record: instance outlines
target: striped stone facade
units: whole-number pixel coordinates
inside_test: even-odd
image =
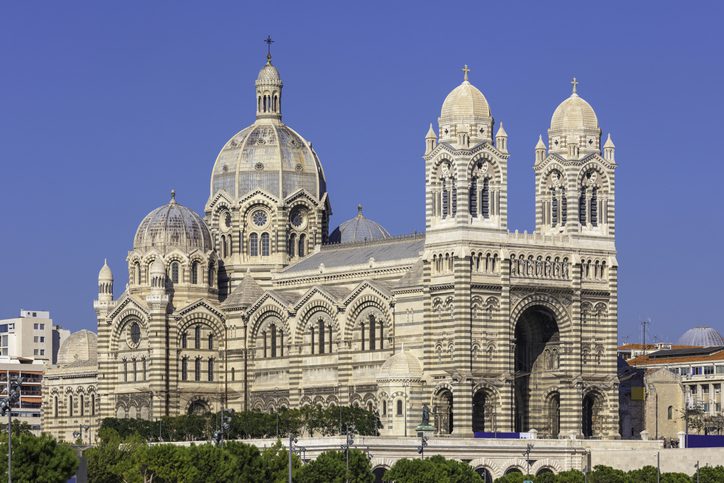
[[[539,437],[618,437],[618,382],[616,374],[617,303],[617,265],[614,238],[614,149],[610,137],[601,155],[600,133],[594,111],[574,92],[555,112],[549,132],[550,150],[540,140],[535,152],[536,194],[536,231],[530,234],[507,231],[507,134],[501,126],[493,137],[493,118],[485,97],[466,78],[444,101],[438,137],[431,127],[425,139],[426,234],[326,245],[330,205],[321,164],[308,143],[281,123],[281,107],[273,101],[274,115],[257,115],[257,121],[228,142],[216,162],[205,218],[208,232],[177,236],[170,217],[158,229],[165,233],[150,244],[135,244],[129,255],[129,287],[116,301],[101,293],[98,303],[98,383],[101,417],[158,417],[223,408],[270,410],[308,405],[359,405],[379,412],[383,436],[413,435],[425,412],[437,433],[470,438],[474,432],[537,430]],[[272,85],[281,93],[281,81],[270,59],[257,81],[258,109],[265,110],[265,86]],[[223,176],[232,172],[238,178],[232,190]],[[296,192],[286,189],[295,178],[300,184]],[[271,134],[251,139],[267,125]],[[256,180],[276,189],[249,186]],[[145,237],[157,237],[150,226]],[[315,177],[302,178],[312,168]]]

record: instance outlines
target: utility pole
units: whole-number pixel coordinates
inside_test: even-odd
[[[644,319],[641,321],[642,331],[642,343],[643,355],[646,355],[647,350],[646,341],[646,336],[647,326],[650,325],[651,321],[650,319]]]

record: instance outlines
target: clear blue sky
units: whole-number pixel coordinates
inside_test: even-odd
[[[107,256],[116,278],[116,297],[128,279],[124,260],[139,222],[147,212],[168,200],[171,187],[177,190],[179,202],[201,211],[207,198],[212,164],[224,141],[254,120],[254,80],[264,61],[266,35],[274,36],[273,55],[285,85],[284,120],[314,143],[325,168],[334,212],[332,226],[354,215],[359,201],[367,214],[396,234],[424,229],[423,139],[429,122],[435,122],[445,95],[461,81],[463,63],[471,66],[470,80],[487,95],[495,119],[504,121],[509,137],[509,226],[530,231],[534,226],[533,149],[539,133],[545,134],[554,108],[569,94],[571,76],[579,78],[579,93],[593,105],[605,135],[610,131],[617,148],[617,225],[620,272],[620,335],[638,341],[640,317],[652,317],[652,333],[663,339],[674,339],[689,326],[706,323],[722,331],[724,204],[722,200],[724,117],[724,9],[721,2],[373,2],[254,2],[216,2],[5,2],[0,20],[1,69],[0,86],[0,201],[4,219],[1,235],[0,317],[16,316],[21,307],[51,311],[56,321],[72,329],[96,327],[93,310],[98,270]]]

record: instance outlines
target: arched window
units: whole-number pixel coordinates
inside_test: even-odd
[[[398,399],[396,403],[396,415],[398,416],[402,416],[403,414],[403,403],[401,399]]]
[[[249,255],[254,257],[258,256],[259,251],[258,248],[258,234],[254,233],[252,233],[249,238]]]
[[[289,257],[293,257],[295,256],[296,246],[296,234],[292,233],[289,237],[288,246],[288,255]]]
[[[54,415],[55,417],[59,416],[59,400],[57,395],[55,395],[54,398]]]
[[[382,409],[382,415],[385,416],[387,415],[387,400],[385,399],[383,400]]]
[[[207,369],[208,375],[208,381],[213,383],[214,379],[214,358],[209,358],[208,361],[208,371]]]
[[[591,191],[590,206],[590,220],[592,226],[597,226],[598,222],[598,205],[597,194],[598,190],[597,187],[593,187]]]
[[[482,200],[482,214],[485,219],[490,218],[490,200],[489,179],[484,177],[483,181],[483,185],[481,194]]]
[[[214,267],[212,263],[209,264],[208,273],[208,285],[211,287],[215,286],[214,285],[214,277],[215,279]]]
[[[147,380],[147,362],[145,357],[143,357],[142,360],[142,376],[144,381]]]
[[[457,189],[456,182],[455,178],[451,178],[451,190],[452,196],[451,205],[451,212],[454,217],[456,215],[457,207]]]
[[[200,382],[201,372],[201,358],[196,356],[195,361],[194,374],[194,378],[196,382]]]
[[[673,418],[673,406],[668,406],[667,411],[667,418],[668,420],[672,420]]]
[[[85,395],[81,394],[79,396],[79,410],[80,416],[84,416],[84,396]]]
[[[134,358],[132,358],[132,364],[133,380],[135,383],[138,379],[137,366],[137,360],[134,356]]]
[[[561,223],[564,227],[565,226],[567,222],[567,200],[565,188],[561,188]]]
[[[258,96],[258,112],[262,112],[262,100],[261,96]]]
[[[262,256],[269,256],[270,254],[270,238],[269,233],[263,233],[261,236],[261,252]]]
[[[68,395],[68,415],[72,417],[74,414],[73,401],[73,397],[72,395]]]
[[[361,350],[364,351],[365,349],[365,340],[366,336],[365,329],[365,323],[363,322],[360,323],[361,341]]]
[[[300,257],[304,257],[306,252],[306,235],[302,233],[299,237],[298,252],[298,256]]]
[[[94,416],[95,416],[96,401],[96,397],[95,393],[92,393],[91,396],[91,415]]]
[[[370,351],[376,350],[376,321],[374,315],[369,315],[369,347]]]
[[[128,363],[127,359],[123,359],[123,380],[124,382],[128,382]]]
[[[469,191],[469,209],[471,217],[477,217],[478,191],[478,180],[477,176],[473,175]]]
[[[198,284],[198,276],[199,262],[195,261],[191,263],[191,283],[194,284]]]
[[[277,339],[277,335],[276,326],[275,324],[271,324],[269,328],[269,329],[271,333],[271,356],[272,358],[276,357]]]
[[[231,380],[234,381],[235,381],[235,369],[233,366],[231,369]]]
[[[187,342],[188,336],[187,331],[183,331],[181,335],[181,347],[182,349],[186,349],[187,347]]]
[[[136,279],[136,283],[137,285],[141,285],[142,281],[142,275],[140,262],[136,261],[134,265],[134,270]]]
[[[188,357],[184,357],[182,358],[181,377],[182,381],[187,381],[188,379]]]
[[[213,350],[214,346],[214,338],[213,333],[210,333],[208,336],[208,346],[209,350]]]
[[[194,335],[195,349],[201,349],[201,327],[200,325],[196,325],[194,329]]]
[[[319,346],[319,354],[324,354],[325,352],[325,325],[323,319],[320,318],[318,321]]]
[[[314,354],[315,352],[315,329],[312,325],[312,327],[310,327],[310,340],[311,350],[311,354]]]
[[[178,262],[172,262],[171,267],[171,278],[173,283],[175,284],[179,283],[179,266]]]
[[[579,198],[579,223],[582,225],[586,225],[587,220],[586,219],[586,186],[582,186]]]
[[[556,226],[558,223],[559,212],[558,199],[556,193],[556,189],[552,187],[551,192],[552,199],[551,202],[552,226]]]

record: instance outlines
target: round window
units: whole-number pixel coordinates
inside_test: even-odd
[[[135,321],[130,327],[130,340],[132,344],[137,346],[140,342],[141,336],[141,330],[139,324]]]
[[[261,210],[256,210],[252,215],[252,220],[255,225],[260,227],[266,225],[267,221],[267,215],[265,211]]]
[[[292,212],[290,216],[290,223],[296,228],[302,228],[306,221],[306,211],[302,208],[295,208]]]

